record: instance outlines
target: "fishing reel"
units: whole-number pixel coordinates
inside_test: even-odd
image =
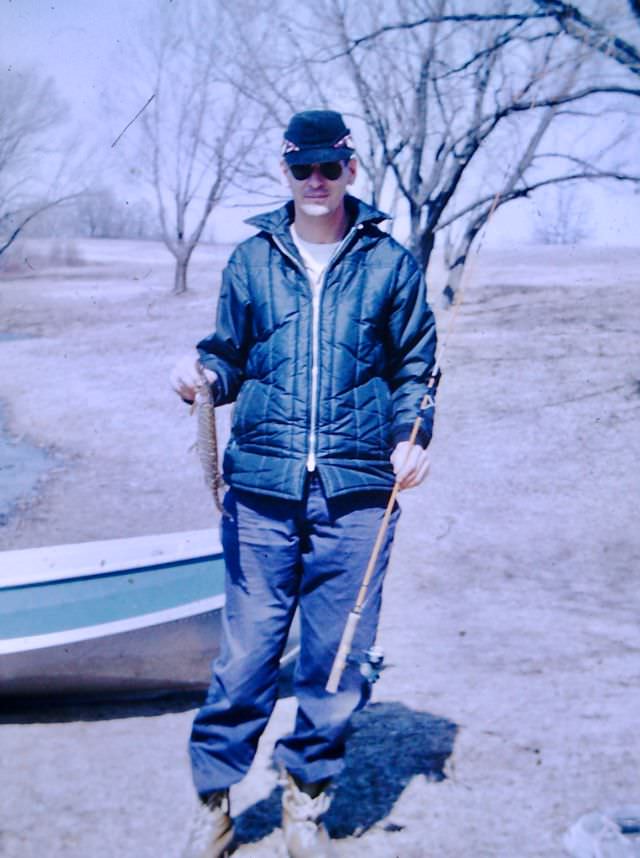
[[[384,666],[384,652],[380,647],[374,646],[364,652],[362,659],[353,659],[359,666],[360,673],[366,681],[373,685],[379,678]]]

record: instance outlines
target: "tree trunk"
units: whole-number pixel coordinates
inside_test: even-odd
[[[187,272],[190,254],[176,255],[176,260],[174,274],[174,283],[172,291],[175,295],[184,294],[187,290]]]
[[[470,243],[466,234],[457,246],[454,259],[452,263],[448,265],[447,281],[442,293],[448,305],[450,305],[454,303],[464,272]]]
[[[424,274],[426,274],[431,255],[435,245],[435,233],[430,227],[423,231],[420,237],[419,252],[419,263]]]
[[[414,231],[413,227],[409,244],[409,248],[416,260],[422,272],[426,274],[427,269],[435,243],[435,233],[430,227],[423,231],[417,226]]]
[[[462,283],[464,274],[468,264],[471,247],[477,235],[488,220],[491,213],[491,208],[483,212],[468,225],[454,251],[452,261],[448,260],[447,264],[448,270],[447,282],[443,290],[443,294],[448,304],[454,304]]]

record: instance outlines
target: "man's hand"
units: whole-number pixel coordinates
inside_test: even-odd
[[[201,383],[202,379],[199,367],[199,356],[197,352],[192,352],[180,359],[176,364],[171,372],[170,377],[171,385],[177,394],[187,403],[192,403],[195,399],[197,386]],[[204,375],[209,384],[214,382],[217,376],[215,372],[208,369],[203,369]]]
[[[429,462],[427,450],[416,444],[411,445],[409,441],[401,441],[396,446],[390,458],[400,490],[416,487],[424,480],[429,470]]]

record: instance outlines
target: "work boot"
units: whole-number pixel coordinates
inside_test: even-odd
[[[199,800],[193,819],[188,841],[181,858],[222,858],[233,839],[234,833],[230,812],[229,791],[225,790],[210,794],[206,800]]]
[[[327,811],[332,800],[326,791],[329,781],[316,784],[305,784],[297,780],[287,771],[282,801],[283,808],[282,827],[289,858],[333,858],[334,854],[328,832],[320,819]]]

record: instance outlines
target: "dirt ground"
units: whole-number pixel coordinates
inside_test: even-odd
[[[405,496],[385,597],[380,637],[389,666],[375,689],[373,705],[358,716],[347,763],[328,821],[339,858],[560,858],[563,834],[578,817],[593,809],[640,803],[640,526],[640,283],[640,251],[579,248],[482,250],[447,348],[429,480]],[[72,267],[51,266],[41,245],[27,248],[25,265],[0,281],[0,336],[0,399],[9,436],[49,452],[51,465],[32,494],[23,495],[0,531],[2,549],[210,527],[216,516],[193,453],[194,421],[169,388],[167,377],[173,361],[211,328],[222,250],[205,247],[194,261],[190,294],[172,298],[170,259],[153,243],[82,241]],[[173,858],[179,854],[194,801],[185,746],[196,700],[181,698],[160,702],[10,708],[0,715],[1,786],[0,853],[5,858]],[[283,857],[276,777],[269,767],[270,748],[294,717],[294,700],[285,694],[280,701],[250,774],[231,794],[240,834],[237,858]],[[452,315],[439,307],[440,278],[436,267],[430,285],[443,335]]]

